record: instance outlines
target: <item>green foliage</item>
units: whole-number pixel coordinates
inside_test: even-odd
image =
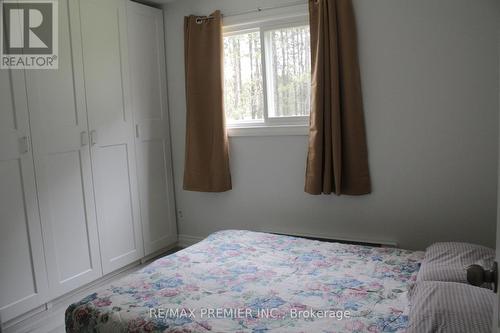
[[[268,97],[270,105],[269,112],[271,117],[308,115],[310,107],[310,55],[309,26],[301,26],[268,31],[265,35],[270,44],[269,53],[268,86],[271,93]],[[263,80],[261,58],[261,46],[260,33],[256,31],[224,37],[224,101],[226,112],[226,116],[229,122],[262,120],[264,115],[264,101]]]
[[[274,106],[271,110],[275,112],[269,116],[291,116],[308,115],[310,107],[310,74],[311,70],[310,57],[310,47],[309,26],[301,26],[289,28],[269,31],[271,45],[272,59],[272,72],[274,85],[273,98]]]
[[[224,59],[225,83],[224,98],[226,114],[229,121],[253,120],[263,119],[263,94],[260,35],[258,32],[247,33],[231,36],[224,38],[224,48],[225,54]]]

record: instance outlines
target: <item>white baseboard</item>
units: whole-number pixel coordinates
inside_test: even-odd
[[[172,250],[178,246],[178,240],[176,235],[176,237],[171,239],[166,243],[173,244],[169,246],[160,250],[153,252],[153,253],[146,256],[142,259],[140,260],[141,264],[144,264],[155,260],[166,255],[167,254]]]
[[[184,248],[188,247],[197,243],[204,239],[206,237],[195,236],[183,234],[179,234],[178,239],[178,246]]]

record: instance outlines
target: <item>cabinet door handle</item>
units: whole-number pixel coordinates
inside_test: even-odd
[[[90,133],[90,141],[92,146],[96,145],[97,143],[97,132],[96,130],[92,130]]]
[[[31,152],[30,151],[30,140],[29,136],[25,136],[21,138],[20,139],[21,153],[24,154]]]
[[[86,131],[82,131],[81,134],[81,146],[84,147],[82,146],[87,146],[89,144],[89,140],[88,135]]]

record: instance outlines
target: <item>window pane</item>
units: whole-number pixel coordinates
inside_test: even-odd
[[[268,70],[269,81],[269,94],[270,100],[269,117],[306,116],[310,114],[310,85],[311,81],[310,38],[309,26],[299,26],[274,30],[266,32],[266,38],[269,44],[269,53],[268,60],[270,67]]]
[[[224,100],[227,123],[262,121],[264,105],[263,100],[263,94],[260,33],[256,31],[254,32],[232,35],[224,37]]]

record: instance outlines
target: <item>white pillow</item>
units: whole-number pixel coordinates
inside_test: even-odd
[[[493,291],[460,283],[450,282],[428,281],[423,281],[415,284],[410,291],[409,295],[410,299],[409,325],[406,333],[492,333],[492,318],[496,294]]]
[[[435,281],[456,282],[467,283],[467,267],[473,264],[478,264],[487,270],[492,268],[495,258],[495,250],[482,246],[473,244],[456,242],[440,242],[432,245],[427,248],[424,258],[417,277],[417,281]],[[489,285],[484,287],[490,287]]]

